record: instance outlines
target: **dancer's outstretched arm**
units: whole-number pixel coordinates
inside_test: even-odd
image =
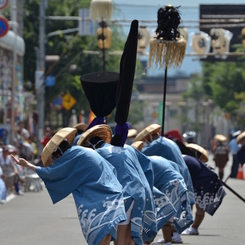
[[[23,158],[21,158],[17,159],[14,155],[11,154],[11,156],[15,162],[19,165],[30,168],[31,170],[35,171],[36,167],[36,166],[32,164]]]

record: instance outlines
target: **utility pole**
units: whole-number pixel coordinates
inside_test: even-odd
[[[38,58],[39,62],[37,62],[38,64],[37,71],[42,75],[37,78],[37,75],[36,78],[36,87],[38,106],[38,142],[39,153],[41,150],[41,146],[40,142],[44,134],[44,124],[45,104],[45,91],[44,82],[45,62],[45,11],[47,0],[40,0],[39,13],[39,52]]]
[[[15,82],[16,78],[16,70],[17,54],[16,50],[17,42],[17,32],[18,24],[16,20],[17,14],[16,0],[12,0],[11,3],[11,16],[13,28],[13,31],[15,36],[14,43],[13,57],[13,61],[12,74],[13,72],[12,79],[12,85],[11,96],[12,100],[11,107],[11,143],[14,144],[15,132],[14,133],[15,117],[15,100],[16,86]]]

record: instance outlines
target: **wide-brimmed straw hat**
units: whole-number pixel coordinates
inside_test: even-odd
[[[245,131],[242,132],[242,133],[237,136],[237,142],[239,145],[244,138],[245,136]]]
[[[154,134],[158,133],[161,128],[162,127],[158,124],[152,124],[150,125],[144,129],[134,138],[134,142],[139,141],[143,141],[147,140],[145,138],[149,136],[150,134]]]
[[[78,131],[79,130],[85,131],[87,129],[88,125],[85,123],[79,123],[73,126],[74,129],[75,127]]]
[[[144,141],[135,141],[137,142],[133,142],[131,145],[132,147],[140,151],[142,150],[144,143]]]
[[[216,134],[214,138],[216,141],[222,142],[226,142],[227,141],[227,137],[221,134]]]
[[[135,137],[137,134],[137,130],[135,129],[129,129],[128,131],[127,138]]]
[[[200,161],[205,162],[209,161],[208,160],[208,154],[206,150],[202,147],[197,144],[191,143],[189,144],[187,144],[186,147],[192,150],[199,152],[201,154],[201,158]]]
[[[60,144],[63,140],[67,139],[67,141],[71,144],[72,140],[73,141],[77,130],[75,128],[67,127],[65,128],[63,128],[60,130],[51,138],[42,151],[41,155],[41,159],[44,166],[47,167],[52,164],[54,160],[51,157],[52,154],[55,150]]]
[[[104,142],[110,143],[111,141],[112,136],[112,132],[111,128],[108,125],[104,124],[99,124],[101,125],[97,125],[89,129],[83,133],[77,143],[77,145],[84,146],[85,146],[88,140],[93,137],[97,136],[101,138]]]

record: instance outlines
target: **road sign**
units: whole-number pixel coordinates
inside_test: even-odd
[[[70,110],[76,103],[76,99],[69,93],[67,93],[63,96],[62,100],[63,98],[63,106],[66,110]]]
[[[0,37],[2,37],[6,35],[9,29],[8,21],[4,16],[0,16]]]
[[[46,77],[45,82],[46,86],[50,87],[54,86],[55,82],[55,77],[51,75],[50,75]]]
[[[82,19],[79,22],[79,35],[82,36],[91,36],[95,35],[95,26],[96,24],[91,20],[89,16],[90,14],[90,9],[81,8],[80,10],[79,8],[79,17]]]
[[[56,97],[58,98],[54,99],[51,105],[51,107],[57,110],[58,110],[62,109],[63,105],[63,99],[60,97]]]
[[[0,10],[4,10],[7,6],[8,4],[8,0],[0,0]]]

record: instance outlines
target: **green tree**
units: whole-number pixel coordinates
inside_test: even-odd
[[[51,66],[46,68],[45,75],[52,75],[56,78],[56,82],[54,86],[45,88],[45,95],[46,101],[45,112],[47,121],[52,121],[55,114],[59,114],[60,111],[54,113],[50,105],[55,98],[62,97],[67,91],[78,101],[72,109],[76,109],[77,115],[83,109],[88,116],[89,112],[89,105],[81,85],[80,76],[87,73],[101,71],[103,66],[102,59],[102,52],[97,46],[97,35],[89,37],[80,36],[76,33],[62,34],[61,31],[59,35],[52,36],[46,39],[46,55],[60,55],[59,61]],[[36,55],[34,51],[39,42],[39,0],[26,0],[24,6],[24,37],[26,44],[26,48],[24,72],[24,82],[31,81],[34,85],[36,65]],[[90,0],[54,0],[48,2],[48,7],[46,10],[46,16],[78,16],[78,12],[79,8],[90,8]],[[119,72],[121,55],[107,55],[109,51],[122,51],[126,40],[126,37],[121,26],[114,24],[109,26],[112,30],[112,43],[111,47],[106,53],[106,71],[110,71]],[[70,29],[78,27],[78,21],[68,20],[60,20],[56,21],[47,19],[45,28],[46,34],[60,30]],[[66,119],[61,126],[66,126],[67,120],[71,114],[71,110],[67,111],[62,108],[62,117]],[[136,75],[142,73],[142,65],[137,61],[136,71]],[[100,51],[100,55],[92,55],[83,52],[86,50]],[[70,70],[71,65],[77,69]],[[120,10],[114,9],[120,15]]]
[[[188,115],[182,115],[181,119],[181,123],[183,124],[187,124],[188,126],[188,130],[192,130],[196,132],[198,134],[202,127],[202,124],[200,119],[201,109],[201,103],[206,99],[205,96],[205,92],[202,81],[202,77],[201,74],[193,74],[188,85],[188,90],[182,95],[184,103],[185,101],[187,106],[188,110],[193,110],[193,116],[192,120]]]
[[[240,106],[244,104],[244,96],[242,92],[245,91],[245,62],[241,61],[233,62],[222,62],[218,61],[212,64],[210,63],[204,62],[202,66],[203,68],[203,82],[206,93],[211,96],[215,104],[221,108],[225,112],[229,113],[232,121],[234,125],[239,127],[244,119],[244,108]]]

